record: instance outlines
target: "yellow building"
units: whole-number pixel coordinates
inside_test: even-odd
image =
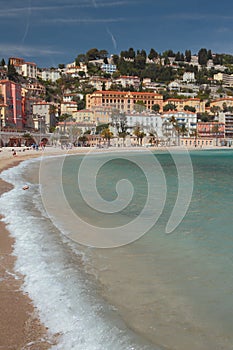
[[[165,101],[164,102],[164,106],[169,103],[171,103],[175,105],[177,109],[177,111],[184,111],[184,107],[187,106],[194,107],[196,111],[196,113],[204,113],[205,111],[205,102],[200,100],[199,98],[193,98],[183,99],[171,98]]]
[[[210,102],[210,108],[213,107],[219,107],[221,111],[222,110],[223,110],[224,105],[228,107],[233,107],[233,97],[224,97],[226,98],[221,98],[214,100]]]
[[[100,106],[114,109],[118,109],[120,111],[128,113],[135,110],[135,106],[139,101],[143,103],[146,109],[150,109],[151,110],[154,104],[158,104],[160,106],[160,110],[162,110],[163,104],[163,96],[157,93],[143,92],[133,92],[111,91],[95,91],[95,92],[86,96],[86,105],[87,109],[91,109],[94,107],[100,107]]]
[[[88,122],[90,123],[94,123],[94,112],[90,110],[86,109],[82,109],[84,110],[79,110],[73,113],[73,118],[74,118],[76,122],[80,123],[84,123]]]

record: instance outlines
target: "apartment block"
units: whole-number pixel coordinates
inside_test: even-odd
[[[198,137],[203,138],[215,138],[224,138],[225,136],[225,123],[221,122],[213,121],[209,122],[198,122],[197,125],[197,133]]]
[[[2,97],[3,103],[6,107],[5,112],[5,126],[10,127],[15,127],[18,129],[22,129],[25,124],[25,119],[23,118],[22,111],[22,89],[20,84],[7,80],[1,80],[0,83],[0,92]]]
[[[221,112],[220,114],[219,112],[219,122],[225,124],[225,138],[228,139],[230,138],[231,140],[233,137],[233,114],[229,112],[225,113]]]
[[[37,77],[37,65],[35,63],[31,62],[24,62],[26,63],[22,64],[22,75],[29,78],[36,79]]]
[[[122,85],[123,88],[130,88],[132,85],[134,88],[134,89],[138,90],[140,85],[140,78],[136,76],[120,76],[119,78],[115,79],[114,78],[114,83]]]
[[[154,104],[158,104],[162,110],[163,104],[163,97],[161,94],[146,92],[133,92],[111,91],[95,91],[95,92],[86,96],[86,105],[87,109],[91,109],[94,107],[106,107],[119,110],[119,111],[129,113],[135,110],[136,105],[139,101],[144,104],[145,108],[151,110]]]
[[[169,131],[173,128],[171,123],[170,122],[171,118],[173,117],[176,119],[177,123],[179,126],[183,126],[186,128],[188,136],[189,135],[190,135],[196,130],[197,126],[197,114],[192,112],[176,111],[170,111],[168,112],[164,112],[162,115],[162,117],[164,125],[166,124]]]

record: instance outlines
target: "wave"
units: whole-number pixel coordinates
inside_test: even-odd
[[[56,334],[60,334],[57,345],[52,345],[51,349],[74,350],[99,350],[109,349],[116,350],[123,349],[134,350],[138,349],[143,350],[155,349],[155,347],[149,344],[131,331],[119,316],[116,309],[112,306],[107,304],[101,297],[100,291],[94,277],[84,271],[85,261],[88,257],[87,252],[64,236],[50,221],[44,209],[40,196],[40,184],[26,181],[30,189],[24,192],[22,188],[26,180],[25,173],[38,167],[39,161],[34,159],[22,162],[16,167],[8,169],[1,173],[2,179],[13,184],[14,188],[10,192],[4,193],[0,199],[0,212],[4,215],[4,219],[11,234],[15,238],[14,253],[17,257],[15,270],[24,276],[23,291],[28,293],[39,313],[41,321],[48,327],[51,338]]]

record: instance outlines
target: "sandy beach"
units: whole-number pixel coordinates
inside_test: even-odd
[[[5,224],[0,216],[0,257],[1,261],[0,266],[0,312],[1,316],[0,327],[0,350],[12,349],[19,350],[23,349],[38,350],[45,350],[51,348],[51,344],[57,341],[50,337],[45,326],[40,322],[37,311],[33,305],[32,301],[28,296],[23,293],[21,289],[23,281],[23,277],[15,273],[14,266],[16,258],[13,254],[14,239],[10,235]],[[2,148],[0,154],[0,173],[4,170],[17,165],[24,160],[31,158],[39,157],[43,155],[54,155],[72,153],[82,153],[87,151],[87,149],[62,150],[59,148],[47,148],[43,151],[37,151],[30,149],[16,148],[16,156],[14,156],[11,148]],[[12,186],[0,179],[0,195],[7,191],[11,190]]]
[[[29,297],[22,292],[21,288],[23,281],[23,276],[16,275],[14,271],[15,258],[12,254],[13,250],[14,241],[7,230],[3,221],[1,219],[0,224],[0,256],[1,260],[0,269],[0,291],[1,295],[0,302],[0,312],[1,316],[0,329],[0,349],[34,349],[43,350],[48,349],[51,345],[45,326],[41,324],[36,311]],[[3,170],[16,165],[20,162],[30,157],[40,156],[38,152],[37,154],[28,151],[21,155],[17,155],[17,157],[13,157],[11,151],[4,149],[0,154],[0,172]],[[11,185],[1,180],[0,181],[0,193],[1,195],[11,189]]]
[[[44,325],[40,321],[37,311],[33,305],[32,301],[28,296],[23,293],[21,289],[23,281],[23,277],[15,273],[14,266],[16,258],[13,254],[14,240],[10,235],[1,217],[0,224],[0,256],[1,260],[0,269],[0,291],[1,295],[0,302],[0,312],[1,316],[0,327],[0,349],[18,349],[44,350],[50,348],[52,343],[56,343],[56,338],[52,339]],[[91,149],[83,149],[62,150],[59,148],[48,148],[43,151],[17,149],[17,155],[13,156],[11,149],[1,149],[0,156],[0,172],[10,167],[15,166],[20,162],[29,158],[38,157],[42,155],[52,155],[88,152]],[[0,195],[8,191],[12,188],[10,184],[0,180]]]

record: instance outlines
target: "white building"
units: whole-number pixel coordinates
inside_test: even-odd
[[[138,124],[146,135],[147,135],[152,131],[157,133],[158,137],[162,137],[162,120],[161,115],[157,114],[149,113],[134,113],[130,114],[126,114],[126,123],[128,127],[128,131],[133,134],[133,130]]]
[[[61,72],[59,70],[43,69],[42,68],[41,76],[42,80],[48,81],[55,82],[59,79],[61,78]]]
[[[170,121],[173,116],[176,120],[178,125],[181,126],[183,125],[186,129],[189,136],[191,134],[196,130],[197,126],[197,114],[192,112],[186,111],[179,111],[181,112],[175,111],[169,111],[162,114],[163,125],[163,127],[166,123],[167,131],[171,131],[173,128],[172,124]]]
[[[119,84],[120,84],[125,88],[130,88],[128,87],[132,86],[137,90],[139,88],[140,84],[140,78],[136,76],[120,76],[119,78],[115,79],[114,78],[114,83]]]
[[[113,74],[116,70],[117,69],[116,65],[112,64],[107,64],[103,63],[101,67],[102,70],[106,73]]]
[[[183,75],[183,82],[188,82],[186,83],[195,82],[196,78],[195,80],[195,76],[194,72],[185,72]]]
[[[26,63],[22,64],[21,69],[22,71],[22,75],[29,78],[36,79],[37,77],[37,65],[35,63],[31,62],[24,62]]]

